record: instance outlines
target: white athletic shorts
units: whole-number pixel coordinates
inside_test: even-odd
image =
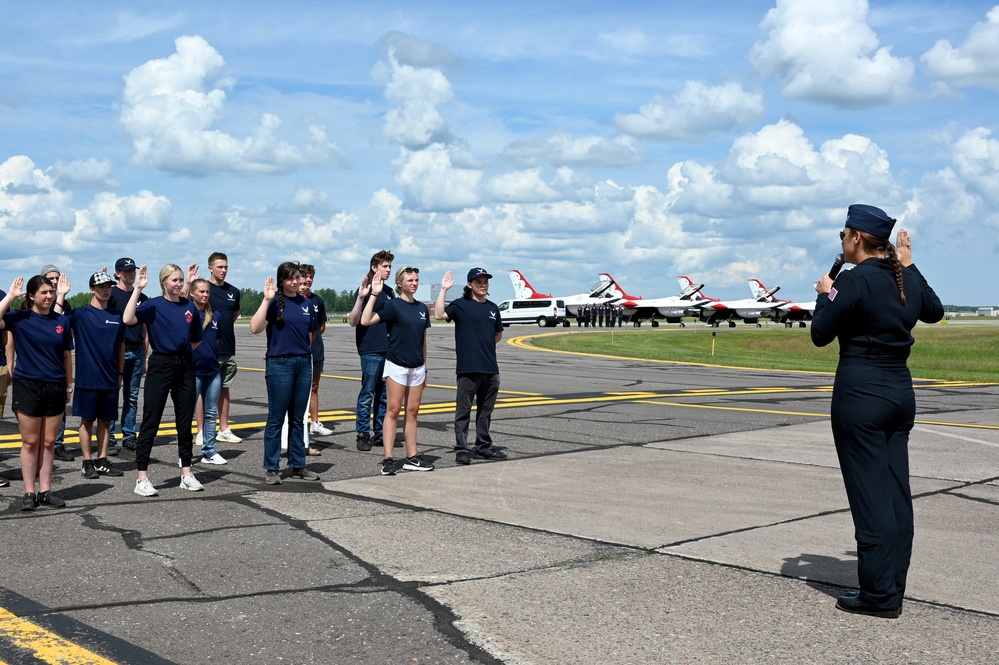
[[[386,360],[384,365],[383,376],[384,379],[391,379],[401,385],[411,387],[421,385],[426,381],[426,369],[425,364],[415,368],[402,367]]]

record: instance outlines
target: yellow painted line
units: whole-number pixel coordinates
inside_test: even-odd
[[[710,409],[731,411],[788,415],[818,417],[829,417],[829,413],[822,413],[800,412],[739,407],[731,407],[712,405],[687,404],[683,403],[647,400],[643,400],[638,403],[672,406],[688,408]]]
[[[0,607],[0,637],[17,647],[33,653],[34,657],[40,661],[54,665],[115,665],[115,663],[16,616]]]

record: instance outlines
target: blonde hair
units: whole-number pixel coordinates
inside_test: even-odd
[[[404,275],[415,272],[419,276],[419,269],[408,266],[403,266],[396,271],[395,282],[396,286],[395,290],[396,294],[401,295],[402,291],[401,285]]]
[[[182,276],[184,274],[180,267],[175,264],[170,263],[163,266],[159,273],[159,281],[163,294],[166,295],[166,290],[163,284],[174,272],[181,272]]]
[[[213,311],[209,301],[205,304],[203,329],[208,327],[211,323],[213,319]],[[189,298],[195,289],[199,284],[204,284],[210,288],[209,283],[204,279],[194,279],[189,285],[187,292]]]

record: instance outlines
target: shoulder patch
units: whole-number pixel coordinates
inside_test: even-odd
[[[838,292],[837,291],[835,287],[832,287],[828,295],[828,299],[830,302],[835,300],[835,298]]]

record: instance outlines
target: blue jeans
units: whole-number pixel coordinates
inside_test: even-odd
[[[268,412],[264,436],[264,469],[277,471],[280,467],[281,443],[281,430],[286,417],[288,424],[288,465],[292,468],[304,468],[306,464],[306,450],[304,440],[304,416],[309,403],[312,379],[312,355],[266,358],[265,375],[268,397]]]
[[[384,368],[385,358],[384,354],[360,354],[361,388],[357,398],[355,430],[357,434],[373,435],[370,437],[376,441],[381,439],[384,419],[386,411],[387,399],[385,388],[385,382],[382,376]],[[374,415],[374,423],[371,422],[373,404],[377,404]]]
[[[196,376],[196,392],[202,398],[204,414],[202,433],[202,445],[200,451],[203,456],[208,457],[214,456],[216,452],[216,420],[218,416],[218,400],[221,389],[222,378],[220,373],[213,376]]]
[[[143,356],[141,348],[134,350],[126,350],[124,356],[122,392],[122,404],[120,417],[122,440],[136,439],[136,420],[139,394],[143,371]],[[113,441],[117,422],[112,421],[110,425],[110,436]]]

